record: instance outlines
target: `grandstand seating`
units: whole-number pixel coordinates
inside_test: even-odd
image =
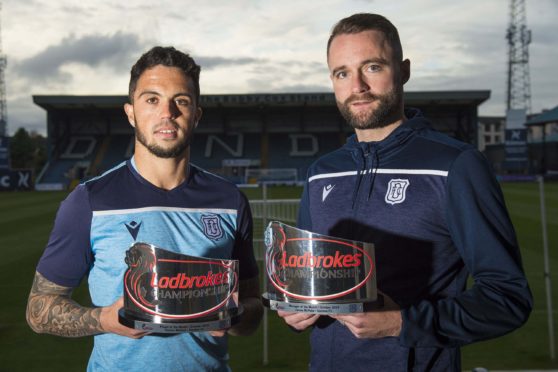
[[[343,143],[346,133],[332,132],[323,133],[267,133],[267,146],[262,146],[262,133],[224,134],[196,133],[191,148],[191,162],[207,170],[224,176],[237,183],[244,182],[245,168],[297,169],[297,180],[304,180],[308,168],[319,156],[336,149]],[[128,158],[127,154],[133,146],[133,134],[117,134],[113,135],[90,137],[94,144],[92,152],[89,148],[87,141],[82,141],[69,157],[70,146],[76,147],[75,138],[70,138],[66,147],[62,150],[62,154],[53,160],[39,181],[43,183],[60,183],[67,187],[75,175],[80,180],[101,174]],[[243,166],[233,166],[234,170],[227,170],[227,162],[236,164],[244,162],[247,164]]]
[[[58,157],[50,160],[41,174],[41,178],[36,181],[45,184],[57,184],[59,188],[66,188],[71,184],[74,179],[80,180],[90,176],[89,172],[91,163],[93,162],[99,150],[104,137],[100,136],[74,136],[69,138],[66,144],[62,148]]]
[[[303,180],[311,163],[321,156],[340,147],[341,137],[340,133],[295,133],[274,133],[269,135],[268,168],[294,168],[298,170],[298,179]],[[311,138],[317,139],[314,145],[312,143]],[[301,137],[292,137],[296,135]]]
[[[243,182],[246,169],[297,169],[299,180],[304,180],[309,165],[320,156],[339,147],[351,131],[339,113],[332,93],[286,93],[268,94],[252,94],[204,95],[199,98],[204,113],[195,133],[191,147],[191,159],[193,163],[212,172],[220,174],[236,182]],[[122,109],[122,105],[128,100],[126,96],[49,96],[33,96],[33,101],[47,111],[48,155],[48,164],[36,181],[37,186],[43,184],[41,189],[63,188],[85,178],[100,174],[132,155],[134,133]],[[444,131],[461,139],[473,142],[476,137],[477,106],[489,97],[489,91],[473,91],[453,92],[406,92],[405,99],[411,106],[421,108]]]
[[[75,165],[77,160],[71,159],[59,159],[52,162],[49,165],[40,181],[43,183],[61,183],[68,186],[69,180],[66,176]]]
[[[232,158],[241,159],[260,159],[260,135],[257,133],[235,134],[226,135],[224,134],[214,134],[196,133],[191,146],[191,158],[192,162],[201,167],[208,170],[217,170],[223,168],[223,160]]]
[[[102,160],[98,169],[98,174],[102,173],[112,168],[121,162],[126,159],[126,151],[127,151],[131,141],[133,141],[133,136],[129,135],[114,135],[110,137],[111,139],[110,144]]]

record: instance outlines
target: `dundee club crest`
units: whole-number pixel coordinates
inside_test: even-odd
[[[201,220],[203,224],[204,229],[204,233],[209,239],[214,240],[218,240],[223,237],[223,231],[221,226],[221,222],[219,216],[214,214],[210,215],[202,215]]]
[[[406,196],[406,191],[410,183],[408,179],[391,179],[388,184],[388,188],[385,197],[385,202],[392,205],[396,204],[401,203],[405,200]]]

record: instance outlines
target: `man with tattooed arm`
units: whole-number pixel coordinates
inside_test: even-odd
[[[227,335],[248,335],[257,328],[262,315],[257,266],[253,255],[251,212],[246,198],[234,185],[190,163],[190,141],[201,116],[199,80],[200,68],[190,56],[170,47],[155,47],[143,55],[132,68],[129,89],[129,102],[124,107],[127,118],[135,133],[135,148],[133,157],[101,175],[78,186],[61,204],[48,244],[38,264],[27,307],[27,320],[33,331],[67,337],[94,336],[95,341],[87,371],[172,371],[195,370],[228,371]],[[156,335],[123,326],[118,322],[118,310],[123,307],[123,275],[127,268],[124,259],[126,250],[136,241],[146,242],[183,254],[223,259],[239,259],[239,298],[244,311],[240,321],[229,329],[219,331]],[[71,293],[86,276],[94,307],[85,307],[72,300]],[[210,235],[204,228],[204,219],[211,218],[215,228]]]

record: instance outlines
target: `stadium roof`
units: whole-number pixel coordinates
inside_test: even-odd
[[[297,106],[326,106],[335,105],[335,99],[333,93],[266,93],[262,94],[234,94],[212,95],[202,95],[200,100],[202,107],[226,107]],[[53,109],[60,109],[111,108],[120,107],[129,100],[126,95],[103,95],[87,96],[67,95],[33,95],[33,102],[46,110]],[[474,90],[470,91],[435,91],[405,92],[404,97],[406,105],[441,105],[470,104],[479,105],[490,97],[490,90]]]
[[[526,122],[526,125],[534,125],[543,124],[551,122],[558,122],[558,106],[556,106],[556,107],[550,110],[548,110],[536,116],[535,116]]]
[[[128,102],[128,97],[126,96],[103,95],[89,96],[85,95],[81,96],[73,95],[33,95],[33,102],[46,110],[57,108],[89,108],[100,107],[104,108],[121,107]]]

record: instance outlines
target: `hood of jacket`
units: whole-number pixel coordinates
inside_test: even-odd
[[[373,189],[376,173],[381,163],[394,156],[411,137],[413,133],[422,129],[430,127],[430,122],[424,118],[422,114],[418,109],[410,108],[406,108],[405,111],[406,120],[381,141],[373,142],[359,142],[355,133],[349,137],[342,149],[349,152],[355,164],[355,169],[358,173],[353,193],[352,204],[354,208],[362,185],[366,178],[370,178],[370,183],[368,181],[367,200],[369,200]]]

